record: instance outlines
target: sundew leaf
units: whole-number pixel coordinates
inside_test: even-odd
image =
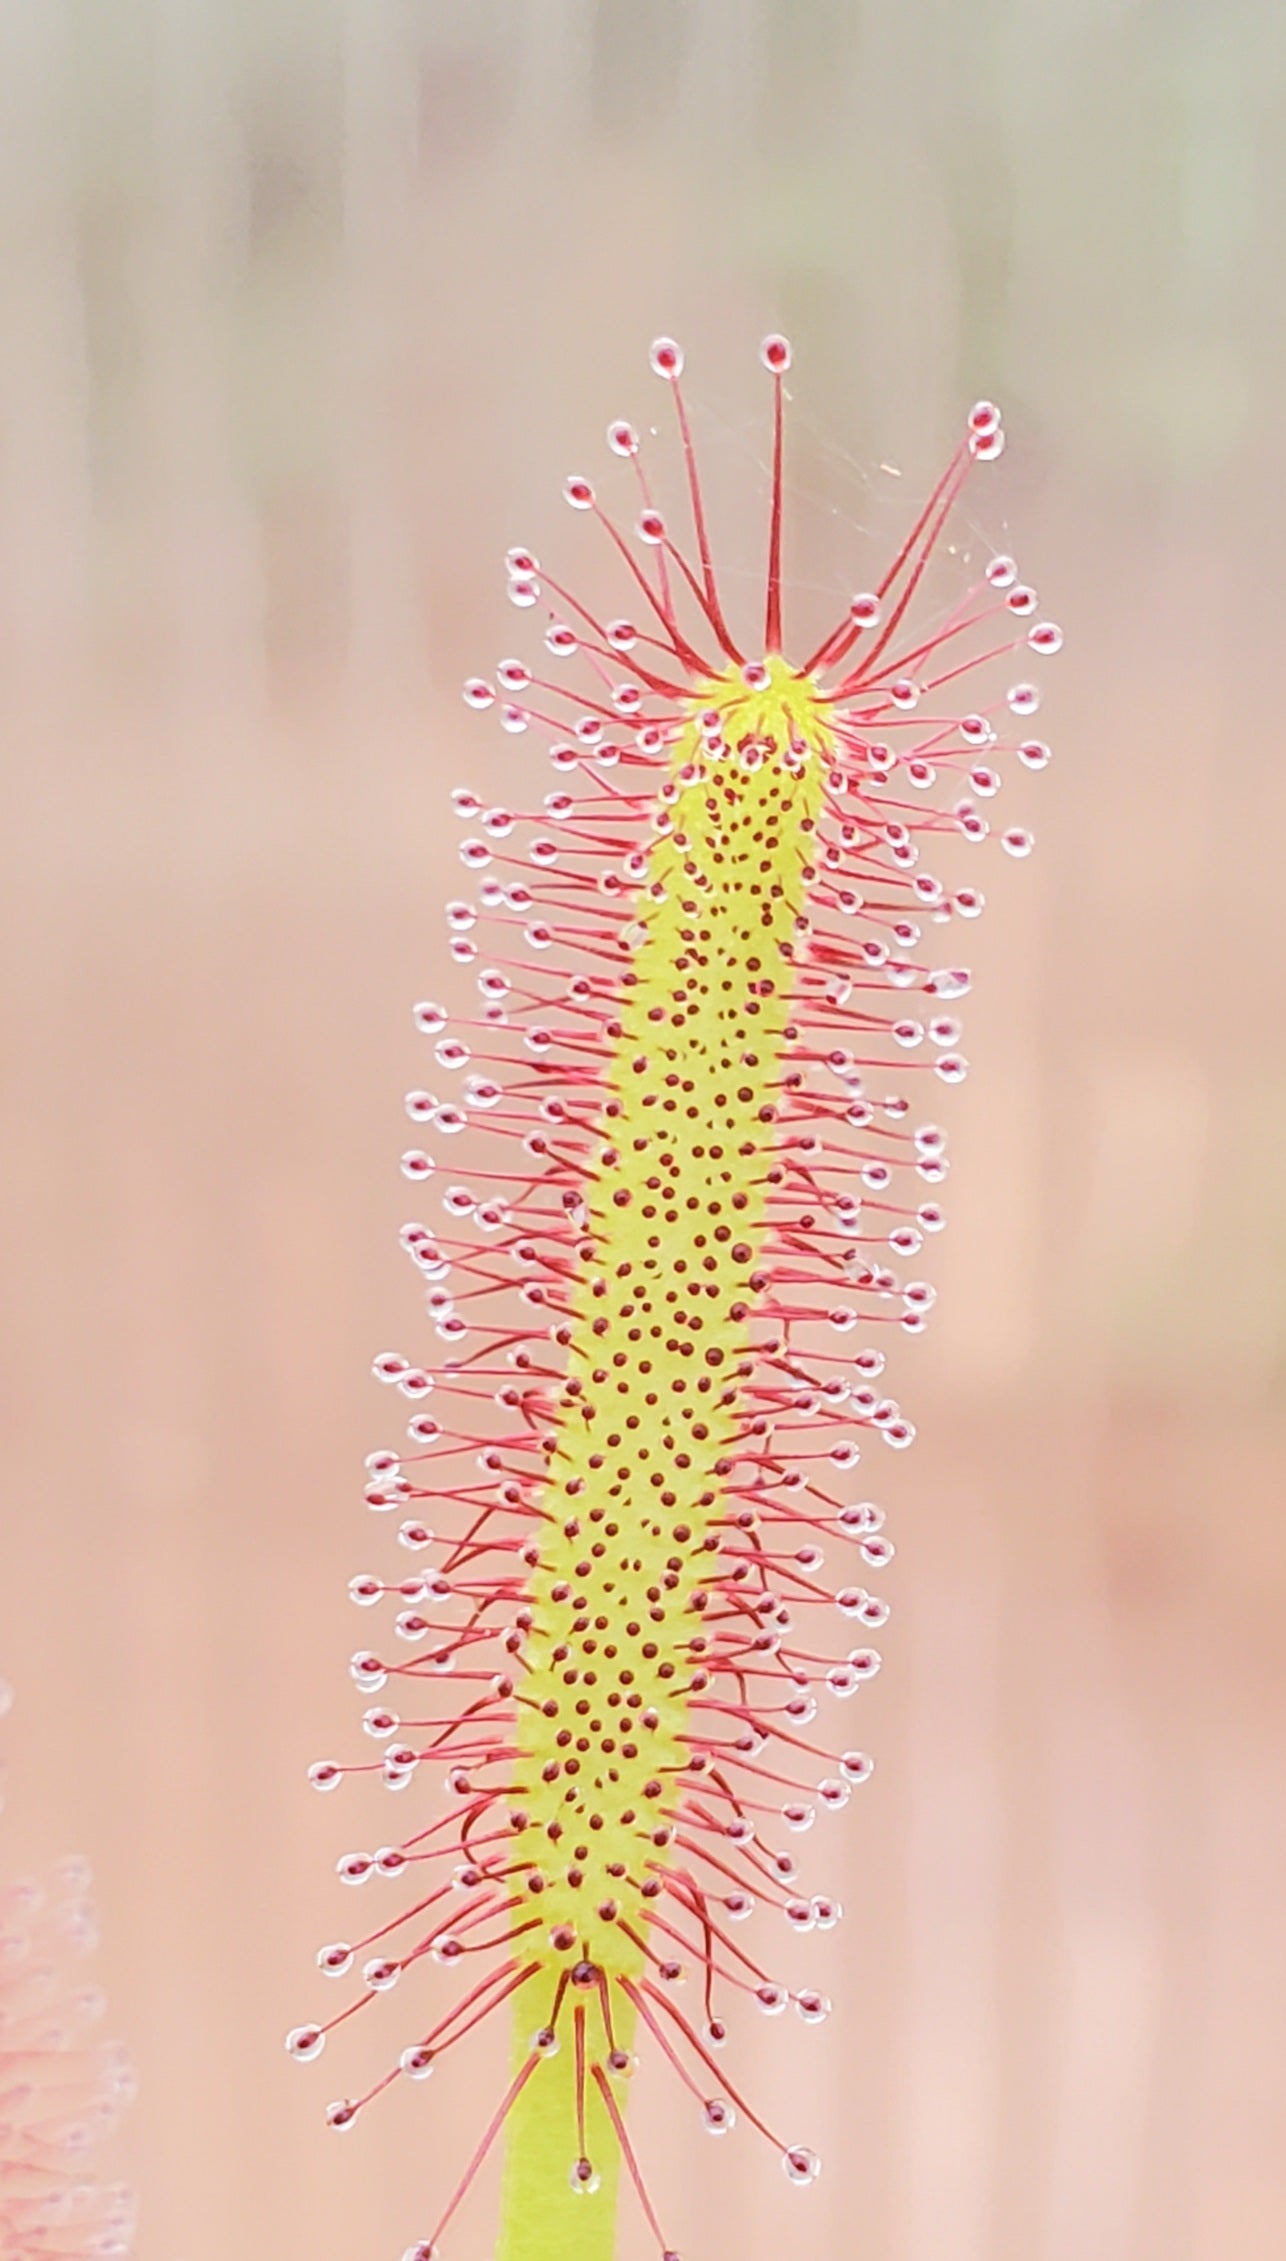
[[[1000,413],[983,401],[894,559],[807,655],[786,656],[783,567],[784,338],[760,349],[773,386],[773,473],[762,615],[751,647],[737,641],[721,600],[674,340],[655,341],[651,367],[672,391],[691,511],[691,555],[655,505],[633,426],[611,424],[608,445],[636,480],[636,520],[627,529],[581,474],[565,481],[566,502],[598,523],[618,613],[567,588],[521,547],[506,559],[511,600],[545,620],[543,663],[514,658],[464,687],[470,707],[549,741],[555,788],[523,812],[455,794],[475,897],[447,906],[451,957],[476,969],[479,1010],[457,1021],[429,1002],[415,1008],[439,1089],[411,1092],[407,1111],[431,1142],[402,1156],[406,1179],[436,1194],[443,1221],[403,1228],[437,1346],[431,1360],[381,1353],[376,1378],[414,1404],[407,1444],[369,1457],[367,1504],[399,1523],[403,1559],[352,1581],[353,1601],[394,1619],[351,1663],[377,1753],[364,1764],[314,1766],[319,1790],[366,1771],[407,1800],[406,1835],[338,1866],[376,1902],[359,1938],[322,1949],[321,1970],[363,1986],[286,2043],[304,2061],[381,1992],[405,2002],[402,2052],[371,2091],[330,2105],[330,2124],[347,2129],[394,2079],[420,2080],[502,2004],[513,2022],[510,2078],[430,2233],[403,2261],[430,2261],[491,2146],[505,2136],[500,2261],[603,2261],[623,2169],[662,2254],[674,2258],[625,2123],[635,2045],[654,2054],[713,2136],[745,2119],[804,2188],[820,2163],[794,2129],[774,2130],[741,2089],[723,2003],[820,2022],[830,2005],[777,1979],[751,1915],[759,1905],[800,1933],[835,1924],[839,1903],[805,1887],[791,1843],[871,1776],[839,1713],[878,1669],[887,1602],[865,1583],[894,1553],[867,1487],[866,1459],[915,1435],[884,1379],[887,1350],[924,1328],[935,1297],[918,1260],[941,1224],[946,1134],[925,1116],[931,1093],[966,1077],[955,1006],[970,978],[931,943],[984,907],[977,887],[949,888],[921,862],[936,837],[995,838],[985,813],[1009,762],[1043,768],[1049,749],[1023,733],[1040,700],[1016,661],[1061,645],[1010,558],[996,556],[945,612],[917,621],[926,571],[971,468],[1002,451]],[[420,1983],[433,1962],[457,1978],[445,2002]],[[1025,857],[1031,834],[1011,825],[1000,844]]]

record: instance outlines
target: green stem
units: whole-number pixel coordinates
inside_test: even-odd
[[[577,2193],[569,2179],[580,2151],[576,2109],[576,2062],[570,2020],[565,2009],[560,2020],[561,2048],[538,2065],[513,2106],[507,2122],[496,2261],[612,2261],[621,2160],[619,2146],[595,2081],[587,2073],[585,2088],[585,2151],[600,2177],[597,2190]],[[513,2072],[519,2071],[530,2055],[532,2035],[552,2008],[553,1973],[543,1997],[526,1995],[514,2009]],[[629,2049],[633,2033],[618,2030],[614,2036],[620,2048]],[[619,2110],[625,2107],[620,2080],[613,2084]]]

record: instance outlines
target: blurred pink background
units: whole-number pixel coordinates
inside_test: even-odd
[[[367,1564],[360,1459],[390,1425],[368,1361],[424,1324],[400,1252],[402,1091],[423,1072],[408,1006],[445,988],[441,900],[461,887],[445,795],[461,779],[508,800],[547,788],[533,748],[464,711],[458,680],[524,638],[500,591],[499,552],[522,539],[592,583],[598,553],[557,498],[563,472],[601,467],[607,416],[661,417],[644,350],[658,329],[680,335],[733,583],[760,563],[766,394],[754,347],[770,326],[793,335],[793,562],[815,605],[860,586],[981,392],[1005,403],[1010,451],[970,492],[979,540],[1013,545],[1069,640],[1046,685],[1054,767],[1013,791],[1039,842],[1030,865],[989,864],[955,1155],[934,1329],[897,1361],[922,1442],[882,1486],[899,1546],[885,1675],[861,1700],[877,1781],[807,1852],[848,1921],[791,1952],[838,2006],[825,2029],[746,2033],[741,2068],[828,2160],[815,2192],[795,2194],[746,2130],[716,2148],[651,2068],[639,2077],[637,2133],[685,2256],[857,2255],[875,2261],[1266,2261],[1286,2250],[1283,1336],[1281,702],[1286,16],[1261,4],[796,0],[0,0],[4,444],[0,470],[0,679],[5,775],[3,1220],[8,1288],[0,1670],[14,1682],[0,1868],[84,1849],[95,1864],[112,2019],[142,2077],[122,2157],[141,2197],[140,2261],[393,2258],[424,2229],[498,2086],[500,2031],[338,2140],[320,2110],[401,2044],[400,2003],[313,2072],[288,2065],[280,2037],[318,2006],[313,1951],[352,1919],[332,1861],[385,1827],[375,1793],[313,1798],[305,1764],[357,1744],[347,1577]],[[457,2225],[453,2261],[489,2251],[489,2185]]]

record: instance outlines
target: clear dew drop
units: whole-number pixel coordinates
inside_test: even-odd
[[[1044,656],[1050,656],[1058,652],[1062,647],[1064,639],[1062,628],[1055,623],[1046,621],[1035,625],[1029,633],[1027,641],[1032,650]]]
[[[654,373],[670,381],[677,379],[683,373],[684,357],[682,349],[672,337],[660,336],[653,341],[649,353],[649,362]]]
[[[821,2162],[815,2153],[803,2146],[792,2146],[782,2155],[783,2170],[790,2181],[800,2186],[806,2186],[816,2179],[820,2172]]]

